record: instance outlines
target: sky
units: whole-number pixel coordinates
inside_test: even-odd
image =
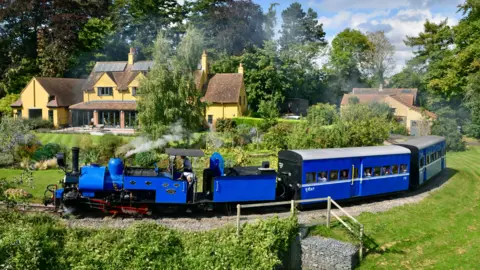
[[[346,27],[357,29],[363,32],[381,30],[385,31],[387,37],[396,48],[395,57],[396,63],[396,67],[393,73],[399,72],[405,64],[405,61],[409,59],[413,56],[412,49],[406,46],[403,42],[406,36],[415,36],[423,30],[423,24],[427,19],[434,22],[439,22],[447,18],[450,25],[457,24],[462,14],[457,12],[457,6],[465,1],[463,0],[298,0],[305,11],[309,8],[311,8],[318,13],[319,22],[323,24],[323,28],[326,33],[327,40],[331,42],[337,33],[342,32]],[[295,1],[285,0],[252,0],[256,3],[260,4],[266,13],[271,3],[275,2],[279,4],[277,7],[277,31],[279,31],[281,26],[281,12]]]

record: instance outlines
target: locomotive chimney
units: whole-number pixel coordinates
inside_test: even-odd
[[[77,174],[79,173],[79,148],[77,147],[73,147],[72,150],[72,173]]]

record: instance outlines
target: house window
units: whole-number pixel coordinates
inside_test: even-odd
[[[48,113],[48,119],[52,124],[54,121],[54,112],[53,110],[49,110]]]
[[[21,118],[22,116],[22,110],[17,110],[16,113],[17,118]]]
[[[128,128],[135,128],[137,125],[137,112],[135,111],[125,111],[125,127]]]
[[[208,120],[207,120],[209,124],[212,124],[213,122],[213,115],[208,115]]]
[[[29,109],[29,119],[42,118],[42,109]]]
[[[111,87],[98,87],[98,96],[112,96],[113,94],[113,88]]]
[[[94,117],[93,111],[73,110],[72,113],[72,125],[75,127],[82,126],[93,125]]]
[[[242,98],[243,97],[239,96],[239,105],[242,105]]]
[[[132,96],[137,96],[137,87],[132,87]]]
[[[120,128],[120,112],[118,111],[100,111],[99,114],[99,123],[102,124],[106,127]]]

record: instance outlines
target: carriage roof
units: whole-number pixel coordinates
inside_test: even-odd
[[[445,138],[440,136],[435,136],[431,135],[433,136],[424,136],[411,139],[404,142],[399,143],[396,145],[400,145],[413,146],[419,149],[422,149],[430,146],[440,142],[445,141]]]
[[[326,159],[347,158],[357,157],[378,156],[386,155],[405,154],[411,154],[410,150],[400,146],[392,145],[390,146],[375,146],[361,147],[339,148],[316,149],[304,150],[284,150],[279,152],[279,158],[283,158],[292,160],[296,160],[300,159],[304,161],[309,160],[322,160]]]

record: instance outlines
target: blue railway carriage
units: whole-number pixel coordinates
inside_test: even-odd
[[[310,199],[331,196],[334,200],[339,200],[409,190],[410,150],[404,147],[394,146],[382,146],[347,148],[308,150],[284,150],[279,152],[279,160],[278,167],[280,180],[284,185],[295,189],[294,199]]]
[[[446,143],[444,138],[439,136],[425,136],[416,138],[397,144],[398,145],[408,148],[411,152],[411,176],[410,188],[413,189],[423,184],[446,168]]]

